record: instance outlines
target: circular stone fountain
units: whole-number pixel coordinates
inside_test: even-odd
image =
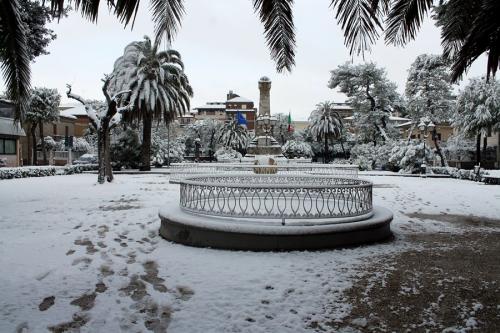
[[[390,223],[392,219],[392,213],[384,208],[372,206],[372,183],[365,180],[313,175],[265,175],[226,174],[222,175],[204,175],[192,176],[176,182],[180,184],[180,202],[168,206],[160,210],[161,225],[160,234],[166,239],[192,246],[242,250],[297,250],[331,248],[384,240],[391,236]]]

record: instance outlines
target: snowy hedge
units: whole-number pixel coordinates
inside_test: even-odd
[[[385,144],[376,146],[370,143],[366,144],[358,144],[351,149],[351,163],[359,165],[361,171],[367,170],[371,170],[375,168],[379,168],[383,170],[396,171],[403,173],[414,173],[419,172],[422,163],[424,151],[423,144],[417,141],[395,140],[388,140]],[[427,146],[425,151],[427,160],[432,160],[432,150]]]
[[[231,148],[227,147],[222,147],[215,152],[214,156],[217,160],[218,161],[226,162],[233,161],[238,161],[242,158],[242,154],[235,150]]]
[[[81,173],[85,171],[97,170],[97,165],[72,165],[63,167],[59,166],[30,166],[26,167],[6,168],[0,168],[0,179],[26,178],[31,177],[40,177],[60,175],[68,175]]]
[[[311,147],[308,143],[301,141],[293,140],[289,140],[283,145],[282,150],[284,156],[290,159],[297,158],[310,158],[313,156],[313,152]]]
[[[461,179],[476,180],[476,174],[474,170],[470,170],[460,169],[453,167],[432,167],[431,170],[434,174],[439,174],[448,175],[453,178]],[[485,175],[489,173],[487,172],[482,169],[481,168],[479,175],[481,179],[483,175]]]

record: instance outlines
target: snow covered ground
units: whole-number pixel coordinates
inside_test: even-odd
[[[168,332],[312,332],[320,330],[325,323],[342,319],[351,309],[342,292],[350,287],[360,274],[360,267],[416,246],[407,240],[408,235],[431,232],[461,233],[469,227],[449,219],[451,223],[432,220],[435,215],[471,215],[489,218],[491,223],[481,227],[490,227],[500,219],[500,187],[453,179],[443,179],[395,177],[363,177],[375,183],[374,204],[387,207],[394,212],[393,230],[396,236],[393,242],[347,249],[312,252],[264,253],[240,252],[192,248],[168,242],[158,236],[159,220],[157,212],[165,203],[178,200],[178,185],[168,184],[168,175],[118,175],[113,184],[95,185],[96,176],[91,174],[8,180],[0,181],[0,332],[26,331],[31,332],[79,330],[83,332],[151,331],[162,332],[168,327]]]

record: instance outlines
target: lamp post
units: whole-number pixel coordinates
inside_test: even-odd
[[[418,126],[418,127],[420,131],[421,137],[423,137],[424,148],[424,152],[423,159],[421,166],[421,173],[425,174],[427,173],[426,156],[426,139],[428,138],[429,134],[429,133],[433,131],[435,127],[434,123],[429,119],[427,118],[421,118],[420,122]]]
[[[193,141],[195,141],[195,162],[199,162],[200,156],[201,139],[199,138],[197,138]]]

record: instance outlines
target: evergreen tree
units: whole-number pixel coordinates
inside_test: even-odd
[[[379,139],[386,141],[393,135],[388,121],[392,111],[399,110],[402,106],[402,101],[396,90],[396,84],[388,80],[384,69],[378,67],[373,63],[354,65],[346,63],[331,72],[331,77],[328,86],[332,89],[337,88],[348,97],[348,101],[354,109],[354,128],[361,142],[373,142],[375,146]]]
[[[450,76],[447,63],[444,58],[440,56],[423,54],[418,56],[410,68],[405,91],[407,99],[407,112],[414,122],[411,133],[421,118],[427,118],[435,124],[450,123],[453,115],[453,111],[452,104],[453,100],[452,93],[452,87],[450,83]],[[446,161],[438,141],[437,131],[435,126],[431,134],[437,153],[440,157],[442,166],[446,166]]]

